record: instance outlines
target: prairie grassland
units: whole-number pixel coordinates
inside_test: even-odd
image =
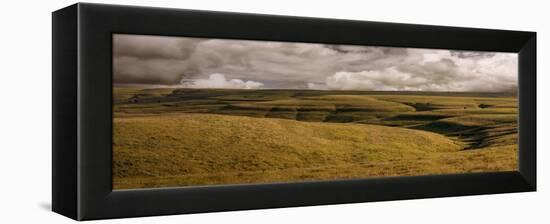
[[[113,155],[113,187],[117,189],[199,185],[260,183],[360,178],[379,176],[392,176],[504,171],[517,169],[517,100],[515,96],[503,94],[467,93],[440,93],[436,94],[401,92],[323,91],[293,90],[142,89],[132,88],[114,88]]]

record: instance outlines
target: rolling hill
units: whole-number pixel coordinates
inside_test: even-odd
[[[515,166],[513,157],[514,149],[497,149],[462,151],[464,144],[436,133],[405,128],[363,124],[304,122],[286,119],[191,113],[172,113],[161,116],[150,114],[127,117],[118,117],[114,119],[113,166],[113,185],[114,189],[219,184],[230,184],[359,178],[374,176],[419,175],[460,172],[475,172],[491,170],[512,170]]]

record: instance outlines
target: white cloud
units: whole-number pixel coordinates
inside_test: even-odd
[[[229,79],[231,80],[226,79],[225,75],[216,73],[210,75],[208,79],[182,80],[181,85],[186,88],[208,88],[231,89],[256,89],[262,87],[264,84],[260,82],[252,81],[245,81],[238,79]]]
[[[326,78],[326,88],[336,90],[372,90],[381,91],[404,90],[419,90],[413,86],[417,86],[427,82],[427,80],[421,77],[416,77],[400,71],[393,67],[392,67],[381,70],[355,72],[348,72],[346,71],[338,72],[333,75]]]
[[[431,62],[424,67],[410,68],[397,68],[393,67],[377,70],[354,72],[338,72],[326,78],[325,85],[307,85],[311,89],[353,90],[397,91],[478,91],[482,92],[487,91],[509,91],[514,89],[517,85],[517,76],[514,76],[514,72],[508,72],[497,69],[493,70],[486,70],[472,71],[463,67],[451,66],[446,66],[446,62]]]

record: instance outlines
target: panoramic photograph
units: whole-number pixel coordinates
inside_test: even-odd
[[[413,176],[511,171],[518,168],[518,62],[516,53],[491,52],[290,42],[113,34],[113,65],[112,76],[113,86],[112,189],[123,189],[316,181],[341,180],[399,176]]]

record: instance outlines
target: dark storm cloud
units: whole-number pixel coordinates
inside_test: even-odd
[[[128,84],[169,85],[192,88],[301,88],[324,89],[451,91],[505,91],[517,88],[517,58],[516,54],[421,49],[296,43],[282,42],[250,41],[151,36],[129,35],[114,35],[113,61],[114,78],[115,84]]]
[[[123,56],[134,57],[144,59],[185,59],[189,57],[194,50],[194,48],[202,39],[179,38],[175,37],[150,36],[130,35],[114,35],[113,53],[115,57],[125,57]]]

